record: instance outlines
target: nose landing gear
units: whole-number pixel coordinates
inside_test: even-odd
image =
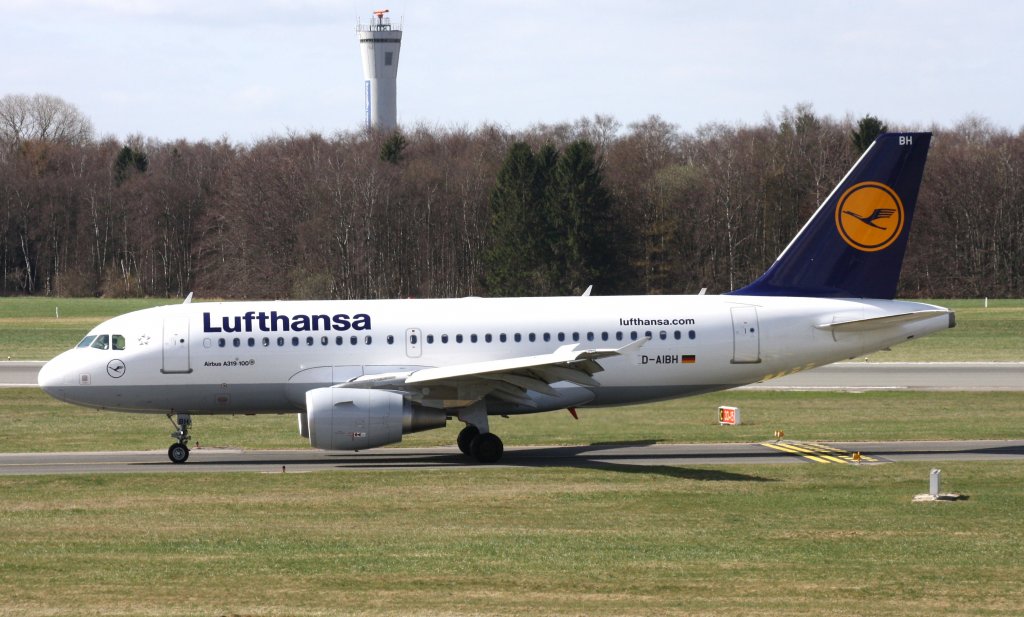
[[[168,450],[168,456],[172,463],[179,464],[186,462],[190,452],[187,444],[190,439],[189,429],[193,423],[189,414],[182,413],[178,413],[176,422],[170,418],[174,414],[167,414],[167,417],[175,427],[176,431],[171,433],[171,437],[177,440],[177,443],[171,445]]]

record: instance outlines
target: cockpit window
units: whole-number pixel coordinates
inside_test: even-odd
[[[122,335],[116,334],[112,336],[112,348],[117,351],[121,351],[125,349],[125,337]]]
[[[91,347],[98,349],[105,350],[109,349],[109,335],[98,335],[92,343]]]
[[[89,335],[84,337],[77,346],[77,348],[87,348],[91,346],[93,342],[97,335]]]

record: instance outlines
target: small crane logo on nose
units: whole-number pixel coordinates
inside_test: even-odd
[[[126,368],[124,363],[120,360],[115,359],[110,361],[107,366],[107,372],[110,377],[115,378],[121,378],[125,373]]]

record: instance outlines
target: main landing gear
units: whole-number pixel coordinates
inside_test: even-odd
[[[458,418],[467,424],[458,435],[457,442],[459,449],[465,454],[474,458],[480,463],[486,464],[498,462],[503,454],[503,443],[497,435],[489,432],[486,410],[482,404],[474,404],[461,412]]]
[[[476,426],[468,424],[459,434],[457,441],[459,449],[465,454],[474,458],[481,463],[495,463],[503,456],[503,443],[498,436],[492,433],[481,433]]]
[[[190,439],[189,429],[193,423],[189,414],[182,413],[178,413],[176,422],[170,418],[174,414],[167,414],[167,417],[175,427],[176,431],[171,433],[171,437],[176,439],[177,443],[171,445],[168,450],[168,457],[172,463],[179,464],[186,462],[190,452],[187,444]]]

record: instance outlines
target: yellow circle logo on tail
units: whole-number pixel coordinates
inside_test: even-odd
[[[848,245],[860,251],[873,252],[887,248],[899,237],[906,219],[901,199],[891,187],[877,182],[862,182],[851,187],[844,192],[838,201],[835,213],[836,225],[841,236]]]

